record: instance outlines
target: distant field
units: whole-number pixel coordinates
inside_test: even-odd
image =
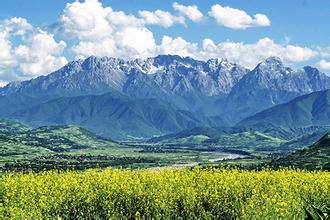
[[[276,138],[260,132],[252,131],[224,131],[214,128],[197,128],[179,133],[151,139],[143,142],[139,141],[119,142],[101,137],[87,130],[73,125],[53,126],[47,126],[36,128],[29,127],[19,122],[0,119],[0,172],[13,171],[24,171],[31,170],[35,171],[52,170],[80,170],[92,168],[118,167],[127,168],[141,168],[171,166],[182,166],[194,164],[204,166],[232,165],[251,169],[268,164],[274,159],[287,154],[288,151],[296,149],[294,146],[302,147],[318,139],[322,132],[304,137],[303,145],[299,145],[300,141],[296,140],[290,143],[283,139]],[[278,166],[285,165],[311,169],[328,168],[327,164],[329,152],[326,143],[322,151],[310,149],[313,153],[307,153],[306,159],[294,158],[295,164],[280,161]],[[314,161],[308,161],[313,157]]]
[[[62,170],[73,169],[81,170],[91,168],[118,167],[152,167],[171,166],[177,164],[207,164],[213,161],[218,161],[235,156],[249,156],[250,153],[243,151],[231,150],[226,148],[222,149],[206,145],[172,144],[168,146],[163,144],[133,142],[125,143],[119,143],[96,135],[84,129],[74,126],[48,126],[37,128],[32,128],[15,121],[0,120],[0,172],[7,171],[21,171],[32,170],[37,171],[53,169],[58,169]]]
[[[175,219],[179,218],[188,219],[200,218],[231,219],[302,219],[308,216],[305,209],[310,210],[312,206],[317,207],[319,211],[326,213],[330,200],[329,196],[330,174],[324,171],[282,170],[247,171],[232,169],[199,169],[167,168],[165,169],[144,169],[126,170],[122,169],[88,170],[83,172],[73,171],[68,172],[52,171],[38,173],[14,174],[9,173],[2,176],[0,182],[0,219],[49,219],[54,218],[77,219],[142,218],[166,218]]]

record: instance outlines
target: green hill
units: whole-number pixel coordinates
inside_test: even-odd
[[[214,148],[220,150],[225,150],[232,149],[239,150],[247,152],[270,152],[277,151],[279,146],[287,141],[284,139],[278,138],[256,131],[239,130],[235,129],[227,128],[217,128],[197,127],[190,130],[183,131],[178,133],[159,137],[149,140],[149,142],[157,144],[174,145],[187,145],[199,147],[204,146],[210,148]]]
[[[19,122],[6,120],[0,119],[0,133],[5,133],[5,134],[9,133],[13,133],[24,132],[30,130],[31,128],[26,125],[23,124]]]
[[[26,109],[18,111],[10,115],[10,118],[22,121],[33,126],[58,125],[62,125],[73,124],[85,128],[103,136],[118,139],[126,139],[131,136],[136,137],[151,137],[155,135],[170,133],[203,125],[207,126],[221,123],[220,119],[215,117],[209,118],[192,113],[192,112],[181,110],[169,103],[155,99],[132,99],[117,92],[112,92],[101,95],[92,95],[73,97],[63,97],[40,103]]]
[[[322,91],[316,92],[298,97],[289,102],[268,109],[245,119],[236,125],[239,127],[244,127],[258,129],[265,129],[274,127],[279,128],[298,128],[312,126],[325,126],[330,124],[330,90],[326,90]]]
[[[82,128],[74,126],[55,126],[43,127],[34,129],[18,122],[4,120],[0,120],[0,164],[2,164],[15,161],[32,159],[39,156],[47,156],[59,153],[68,153],[77,151],[107,148],[115,147],[119,145],[117,143],[107,139],[102,138]]]
[[[286,156],[272,161],[271,166],[277,167],[281,166],[284,167],[291,166],[308,169],[321,169],[330,170],[330,133],[327,133],[318,141],[312,145],[303,149],[295,151],[296,152],[291,153]]]
[[[46,149],[53,152],[62,152],[69,151],[75,149],[83,149],[94,148],[112,145],[115,145],[115,142],[98,136],[80,127],[67,125],[68,126],[47,126],[34,129],[27,126],[18,122],[14,122],[5,120],[0,120],[0,140],[2,144],[2,153],[7,153],[3,151],[9,150],[3,146],[15,146],[15,148],[19,148],[20,146],[25,147],[28,149],[33,148],[40,148],[40,150]],[[15,154],[19,154],[21,152],[17,151]]]

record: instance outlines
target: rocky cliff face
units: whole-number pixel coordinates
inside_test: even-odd
[[[94,57],[90,57],[85,60],[74,61],[68,64],[59,70],[47,76],[43,76],[28,81],[11,83],[1,90],[1,94],[8,94],[17,92],[28,93],[35,95],[42,95],[41,92],[46,93],[58,93],[89,94],[106,92],[113,89],[120,91],[129,90],[130,86],[136,87],[136,84],[142,77],[145,83],[152,81],[156,89],[162,89],[168,92],[177,93],[196,91],[209,96],[229,93],[231,89],[248,71],[247,69],[223,59],[211,59],[206,62],[198,61],[188,57],[184,58],[179,56],[161,55],[156,57],[143,60],[137,59],[130,61],[126,61],[121,59],[105,57],[100,58]]]
[[[237,119],[242,119],[252,114],[278,104],[287,102],[298,96],[316,91],[320,91],[329,88],[330,78],[319,72],[316,68],[306,67],[302,69],[295,70],[284,66],[280,59],[275,57],[270,57],[256,66],[257,67],[245,75],[232,89],[227,100],[227,107],[228,111],[236,112]]]

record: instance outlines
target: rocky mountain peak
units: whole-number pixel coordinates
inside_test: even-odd
[[[81,65],[82,69],[87,71],[90,70],[95,70],[100,69],[102,70],[108,68],[114,68],[118,69],[120,65],[124,64],[126,61],[123,60],[118,58],[108,57],[101,57],[91,56],[82,61]]]
[[[283,63],[280,57],[272,56],[267,58],[266,58],[264,62],[264,63],[273,64],[283,64]]]
[[[282,72],[283,73],[288,72],[284,70],[285,68],[283,64],[283,63],[279,57],[270,57],[265,60],[257,65],[255,69],[253,71],[257,73],[278,73]]]
[[[303,66],[303,70],[309,75],[319,75],[320,73],[320,71],[316,68],[309,66],[305,66],[304,68]]]
[[[119,58],[91,56],[84,60],[79,60],[71,62],[62,68],[46,76],[42,76],[35,79],[19,82],[11,83],[5,87],[0,89],[0,94],[6,95],[17,93],[36,96],[57,94],[69,96],[74,95],[100,94],[115,90],[136,98],[157,98],[171,100],[185,95],[183,103],[198,103],[206,97],[230,96],[230,102],[242,103],[242,100],[269,100],[259,102],[264,104],[262,108],[285,101],[298,95],[330,87],[330,79],[323,74],[319,73],[317,69],[308,66],[298,71],[284,66],[279,57],[271,57],[257,65],[255,69],[251,71],[224,58],[204,61],[196,60],[190,57],[183,57],[176,55],[159,55],[159,56],[143,59],[136,59],[128,61]],[[249,93],[251,97],[244,97]]]

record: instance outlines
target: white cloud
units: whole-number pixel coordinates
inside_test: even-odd
[[[160,54],[170,54],[184,56],[188,56],[198,58],[199,56],[200,58],[198,45],[195,43],[191,43],[187,41],[180,37],[174,39],[168,36],[164,36],[162,39],[161,45],[158,46],[158,48],[157,52]]]
[[[59,29],[64,35],[64,36],[79,40],[76,44],[72,46],[72,50],[77,57],[86,57],[91,55],[102,56],[127,57],[150,56],[153,49],[156,46],[153,33],[143,25],[153,22],[151,21],[147,21],[143,18],[139,18],[133,15],[128,15],[121,11],[114,11],[109,7],[103,7],[102,3],[96,0],[87,0],[84,2],[76,2],[67,4],[59,20]],[[164,12],[158,12],[154,12],[159,16],[163,15],[163,20],[159,20],[157,24],[165,26],[170,25],[170,23],[176,21],[173,16]],[[83,16],[83,20],[79,18]]]
[[[81,2],[68,3],[63,11],[58,23],[60,33],[67,37],[79,40],[70,48],[77,57],[86,57],[91,55],[121,57],[127,58],[152,56],[156,54],[157,46],[153,34],[145,25],[150,24],[155,25],[159,25],[163,27],[169,27],[177,23],[184,24],[185,20],[183,16],[174,16],[168,12],[157,10],[153,12],[149,11],[139,11],[139,17],[132,15],[128,15],[121,11],[114,11],[109,7],[105,7],[97,0],[88,0]]]
[[[249,15],[244,11],[226,6],[227,7],[224,7],[218,4],[211,6],[211,11],[209,11],[209,15],[214,18],[219,25],[222,25],[229,28],[236,29],[245,29],[250,27],[265,26],[269,26],[271,22],[270,21],[266,15],[262,14],[256,14],[252,17]]]
[[[56,41],[53,34],[31,26],[24,18],[13,18],[0,21],[0,86],[9,81],[26,79],[51,72],[66,64],[67,60],[63,54],[70,53],[78,58],[84,58],[92,55],[101,56],[108,56],[126,58],[142,58],[154,56],[161,54],[176,54],[205,60],[211,58],[227,58],[231,61],[252,68],[258,63],[271,56],[277,56],[287,63],[295,63],[308,61],[316,57],[323,59],[330,57],[330,48],[311,48],[294,45],[288,41],[279,44],[268,38],[263,38],[253,43],[248,43],[227,41],[216,43],[211,38],[205,38],[200,46],[194,42],[190,42],[181,37],[163,36],[161,42],[157,44],[152,31],[146,27],[150,24],[159,25],[166,28],[176,24],[185,24],[185,16],[195,22],[203,20],[203,14],[199,12],[197,5],[185,6],[175,2],[172,6],[181,16],[175,16],[168,12],[159,10],[153,11],[139,11],[137,16],[120,11],[115,11],[109,7],[105,7],[97,0],[87,0],[83,2],[78,1],[68,3],[59,18],[56,30]],[[270,24],[269,19],[264,15],[257,14],[253,17],[240,10],[214,4],[209,14],[217,19],[220,24],[233,28],[243,29],[254,26],[266,26]],[[329,69],[329,62],[321,60],[317,65],[323,69]],[[60,39],[61,37],[67,40],[68,44]]]
[[[159,25],[160,26],[167,28],[172,26],[177,23],[177,24],[181,24],[185,26],[185,21],[184,17],[180,16],[175,16],[168,12],[160,10],[153,11],[149,11],[141,10],[143,11],[139,11],[139,16],[144,20],[145,24]]]
[[[152,32],[147,29],[143,27],[127,27],[116,33],[110,38],[104,39],[100,41],[81,41],[76,45],[72,46],[72,51],[76,54],[77,58],[84,58],[92,55],[99,56],[108,56],[124,58],[132,58],[153,56],[156,45]]]
[[[249,44],[245,44],[241,42],[233,42],[229,41],[221,42],[217,44],[212,40],[208,38],[204,39],[200,48],[197,43],[191,43],[180,37],[176,38],[172,38],[168,36],[164,36],[160,45],[157,47],[156,54],[175,54],[183,56],[189,56],[195,58],[204,60],[212,58],[226,58],[233,62],[238,63],[244,66],[251,68],[255,67],[260,62],[271,56],[277,56],[287,63],[294,63],[307,61],[317,56],[318,52],[309,48],[292,45],[285,45],[279,44],[268,38],[261,39],[254,43]]]
[[[184,24],[184,17],[177,17],[165,11],[157,10],[153,12],[147,11],[139,11],[139,17],[132,15],[128,15],[121,11],[114,11],[109,7],[103,7],[102,3],[96,0],[87,0],[84,2],[75,2],[67,5],[62,14],[60,20],[61,30],[72,37],[80,40],[71,49],[77,57],[86,57],[91,55],[102,56],[108,56],[130,58],[154,56],[158,54],[177,54],[183,56],[189,56],[200,59],[205,59],[217,57],[224,57],[248,67],[252,67],[269,56],[280,56],[285,62],[292,63],[306,61],[316,56],[317,52],[305,47],[301,47],[289,44],[279,44],[268,38],[261,39],[255,43],[247,44],[240,42],[233,42],[227,41],[216,44],[210,39],[205,39],[201,48],[197,43],[189,42],[181,37],[173,38],[169,36],[164,36],[160,44],[156,44],[153,34],[145,25],[152,24],[169,27],[176,23],[180,23]],[[236,28],[246,28],[251,26],[264,25],[269,25],[269,21],[266,16],[258,14],[253,18],[244,12],[236,9],[214,5],[210,14],[217,14],[219,7],[226,12],[222,16],[227,17],[234,16],[235,18],[230,25]],[[198,9],[192,6],[190,7],[174,3],[173,7],[182,14],[185,10]],[[191,19],[196,19],[201,16],[196,16]],[[83,19],[79,19],[82,15]]]
[[[11,37],[14,36],[19,36],[24,35],[27,31],[32,29],[32,27],[26,20],[26,19],[14,17],[14,18],[7,19],[0,21],[0,49],[1,47],[0,54],[0,69],[3,68],[12,66],[16,64],[15,58],[12,54],[12,48]]]
[[[33,28],[31,24],[28,23],[26,19],[18,17],[12,17],[14,18],[7,19],[0,21],[0,29],[3,33],[4,32],[14,35],[24,35],[25,33]]]
[[[148,54],[142,55],[147,51],[149,51],[154,49],[156,45],[152,32],[146,28],[127,27],[123,31],[118,33],[117,37],[117,41],[121,44],[120,46],[134,50],[133,52],[135,52],[138,57],[139,55],[143,57]]]
[[[87,0],[82,3],[78,1],[71,3],[67,3],[67,4],[60,17],[59,22],[61,34],[63,34],[69,38],[76,38],[80,40],[88,40],[92,39],[96,40],[103,39],[111,35],[113,28],[107,19],[110,14],[111,14],[112,10],[110,7],[103,7],[101,3],[96,0]]]
[[[12,53],[12,44],[10,40],[10,34],[3,28],[1,28],[0,31],[0,82],[0,86],[3,86],[8,82],[14,79],[18,79],[17,78],[14,73],[13,75],[13,70],[12,70],[15,66],[17,62],[15,59],[14,55]]]
[[[105,39],[101,41],[81,41],[77,44],[75,45],[71,48],[74,53],[75,53],[77,58],[82,59],[80,58],[85,58],[92,55],[103,56],[112,56],[116,48],[114,40],[111,38],[109,39]]]
[[[319,52],[321,57],[324,58],[330,58],[330,47],[322,47],[324,48],[320,47],[317,47],[317,49]]]
[[[216,45],[211,39],[204,39],[203,44],[202,57],[224,57],[248,67],[253,67],[259,62],[271,56],[276,56],[280,57],[283,61],[289,63],[293,63],[307,61],[317,56],[318,53],[309,48],[305,47],[301,47],[293,45],[283,45],[275,43],[274,41],[268,38],[263,38],[252,44],[246,44],[239,42],[222,42]]]
[[[64,41],[56,42],[52,34],[39,30],[28,38],[23,45],[20,45],[14,49],[15,56],[18,63],[18,67],[23,76],[29,77],[33,76],[37,76],[49,73],[65,65],[67,62],[66,58],[62,55],[63,51],[67,44]]]
[[[19,18],[13,18],[0,21],[0,67],[1,85],[12,80],[16,80],[27,79],[36,76],[48,73],[57,69],[67,63],[67,61],[65,57],[61,55],[66,45],[64,41],[57,43],[52,35],[39,29],[36,29],[25,20],[27,19]],[[14,44],[12,43],[14,39],[18,41]]]
[[[201,13],[196,5],[191,5],[187,6],[180,4],[176,2],[174,2],[172,6],[173,6],[174,10],[178,11],[179,13],[188,18],[194,22],[199,22],[203,20],[203,14]]]
[[[325,70],[330,70],[330,62],[325,60],[320,60],[316,65],[322,69]]]
[[[11,53],[11,43],[9,39],[8,38],[8,33],[3,31],[1,32],[0,33],[0,46],[1,50],[0,51],[0,69],[5,67],[14,65],[15,64],[15,60]]]
[[[125,27],[132,27],[132,26],[136,27],[140,27],[144,26],[144,22],[143,19],[138,18],[133,15],[128,15],[121,11],[115,12],[117,11],[114,11],[110,13],[107,18],[111,25],[118,27],[116,28]]]

